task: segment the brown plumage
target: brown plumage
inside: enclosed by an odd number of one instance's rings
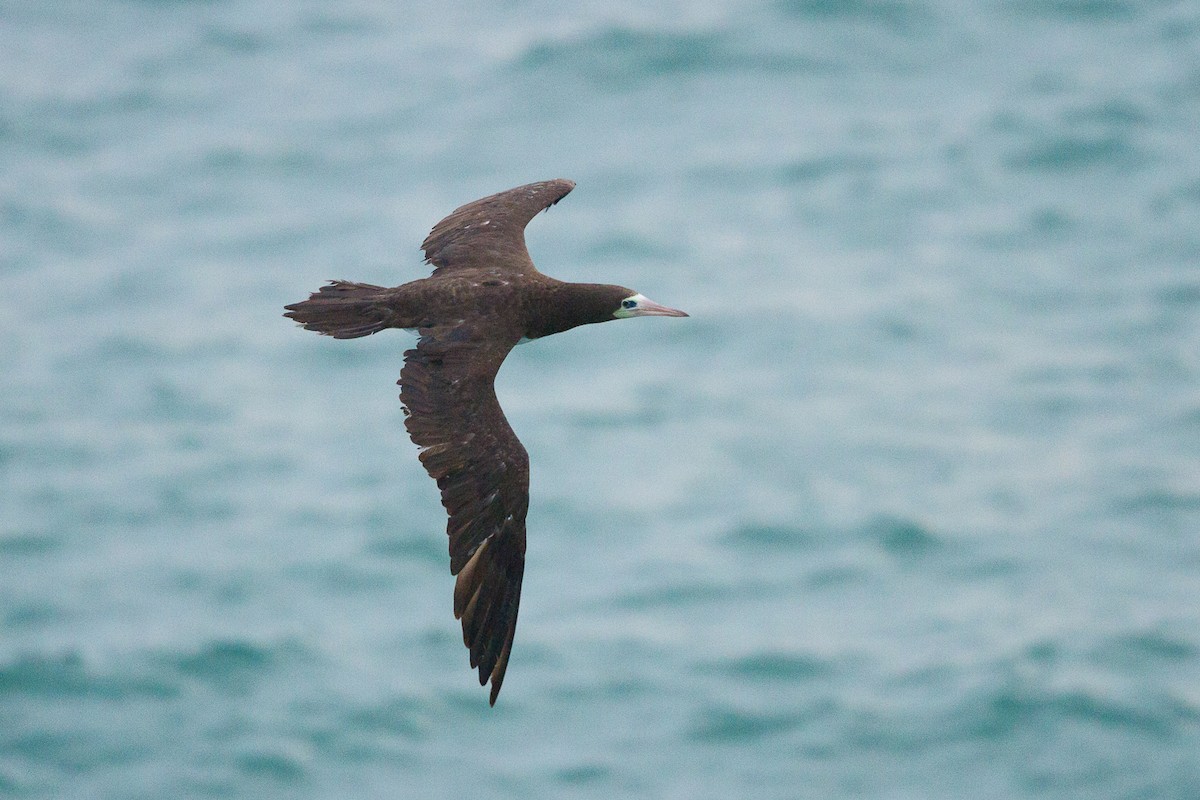
[[[447,514],[451,573],[457,576],[453,607],[482,686],[491,680],[490,702],[494,705],[505,675],[515,632],[524,567],[529,480],[529,456],[505,418],[494,391],[494,378],[507,353],[523,339],[534,339],[582,325],[631,316],[688,316],[683,312],[661,306],[622,286],[564,283],[537,272],[525,246],[524,228],[532,217],[560,200],[575,187],[573,181],[553,180],[514,188],[460,207],[436,225],[421,246],[434,269],[432,276],[392,288],[334,280],[304,301],[287,306],[286,315],[310,330],[337,338],[358,338],[389,328],[415,329],[420,337],[415,348],[406,351],[399,381],[407,431],[420,449],[420,461],[437,482]]]

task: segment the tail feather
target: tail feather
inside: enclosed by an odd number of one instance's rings
[[[393,325],[394,312],[386,302],[386,288],[374,285],[341,281],[332,281],[304,301],[286,306],[287,312],[284,316],[293,319],[307,329],[341,339],[357,338],[376,333]]]

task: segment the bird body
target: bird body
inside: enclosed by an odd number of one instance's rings
[[[512,334],[530,340],[566,331],[579,325],[609,321],[622,301],[635,295],[631,290],[615,285],[562,282],[538,273],[513,282],[489,270],[471,270],[422,279],[391,288],[344,281],[332,281],[304,302],[288,306],[290,316],[309,329],[338,338],[357,338],[388,328],[401,328],[420,333],[422,329],[471,320],[486,328],[485,334],[500,339]]]
[[[482,686],[491,680],[490,702],[494,705],[505,675],[515,631],[526,548],[525,521],[529,498],[529,458],[507,421],[494,392],[494,376],[514,345],[584,325],[633,316],[688,316],[618,285],[560,282],[536,270],[524,245],[524,227],[533,216],[557,202],[575,186],[567,180],[531,183],[463,205],[437,224],[421,246],[434,274],[393,288],[333,280],[304,301],[286,306],[286,315],[310,330],[337,338],[358,338],[390,328],[414,329],[420,337],[416,347],[406,351],[399,381],[409,435],[420,449],[420,461],[438,484],[447,513],[451,573],[457,576],[453,607]]]

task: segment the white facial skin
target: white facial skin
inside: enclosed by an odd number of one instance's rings
[[[621,302],[621,306],[613,313],[614,317],[619,319],[642,316],[665,316],[684,317],[689,316],[685,312],[663,306],[650,300],[640,293],[632,295]]]

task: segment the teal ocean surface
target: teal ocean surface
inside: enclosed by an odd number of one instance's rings
[[[0,796],[18,798],[964,798],[1197,799],[1200,789],[1200,4],[1165,0],[732,0],[476,3],[0,0]],[[395,330],[355,342],[319,338],[281,317],[282,309],[333,277],[393,285],[427,275],[417,244],[455,205],[520,183],[571,177],[579,188],[528,229],[538,266],[558,279],[620,283],[694,316],[588,327],[517,349],[501,371],[497,392],[533,463],[528,560],[516,644],[498,706],[489,709],[453,620],[443,508],[405,433],[395,383],[410,336]]]

